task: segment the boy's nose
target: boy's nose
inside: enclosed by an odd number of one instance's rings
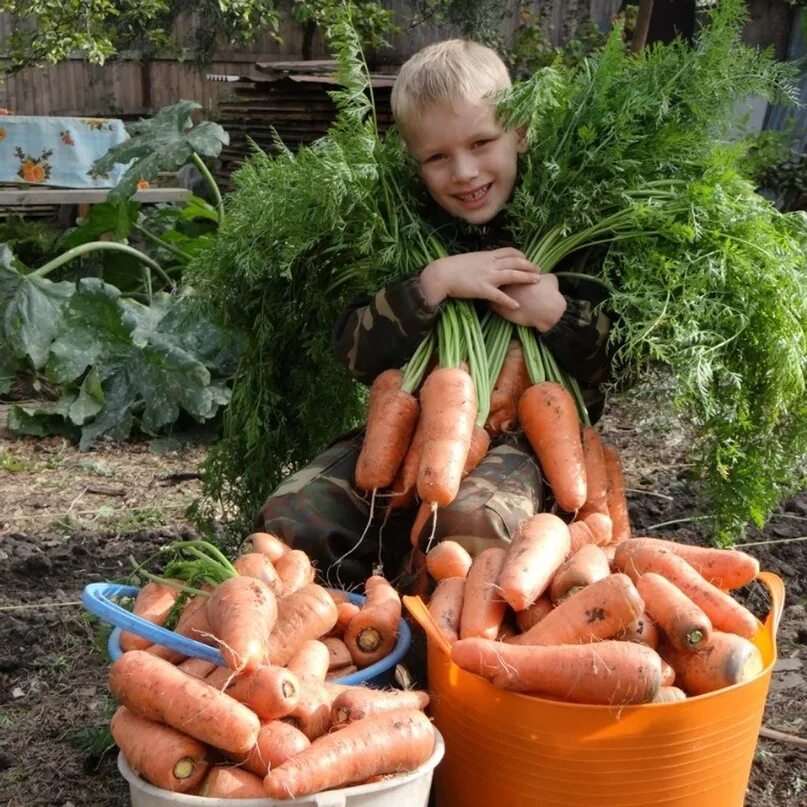
[[[466,182],[475,178],[479,173],[475,159],[469,155],[461,155],[456,157],[453,163],[452,179],[456,182]]]

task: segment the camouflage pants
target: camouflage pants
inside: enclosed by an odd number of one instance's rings
[[[308,465],[283,481],[263,505],[254,527],[276,534],[291,546],[304,550],[315,563],[323,580],[346,588],[361,583],[380,565],[390,580],[398,576],[411,550],[410,532],[417,508],[391,511],[384,507],[384,496],[377,496],[371,520],[371,497],[354,487],[354,469],[364,435],[360,433],[339,440]],[[454,501],[437,512],[434,542],[450,537],[460,542],[474,555],[489,546],[509,543],[520,522],[543,508],[544,488],[539,468],[523,437],[494,445],[473,473],[464,480]],[[419,535],[419,546],[424,550],[434,528],[431,519]]]

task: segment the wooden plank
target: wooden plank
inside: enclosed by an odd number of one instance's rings
[[[51,189],[38,188],[25,190],[17,189],[0,189],[0,205],[25,206],[23,205],[100,203],[106,200],[109,189]],[[190,190],[183,188],[150,188],[136,192],[132,198],[136,201],[147,203],[186,201],[191,194]]]

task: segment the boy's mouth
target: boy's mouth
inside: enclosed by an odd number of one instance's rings
[[[465,203],[472,203],[480,201],[486,195],[492,184],[491,182],[468,193],[460,194],[456,194],[456,198]]]

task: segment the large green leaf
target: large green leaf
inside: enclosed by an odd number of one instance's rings
[[[108,234],[112,234],[116,240],[121,241],[126,238],[137,221],[140,205],[134,201],[119,203],[106,202],[90,206],[88,216],[82,224],[68,231],[61,241],[61,246],[68,249],[90,242],[95,241]]]
[[[28,357],[37,369],[45,364],[51,343],[62,327],[63,311],[74,290],[73,284],[66,282],[53,283],[45,278],[23,274],[21,265],[7,246],[2,244],[0,248],[0,320],[1,336],[5,341],[11,353],[18,358]]]
[[[228,135],[218,124],[207,120],[193,127],[191,113],[201,107],[197,102],[181,101],[177,104],[160,109],[152,118],[138,121],[126,127],[131,138],[112,148],[93,165],[92,172],[98,174],[108,174],[115,164],[131,164],[116,187],[108,195],[109,202],[119,202],[129,197],[136,191],[138,180],[152,180],[160,171],[175,171],[191,159],[194,154],[216,158],[224,145],[230,142]]]

